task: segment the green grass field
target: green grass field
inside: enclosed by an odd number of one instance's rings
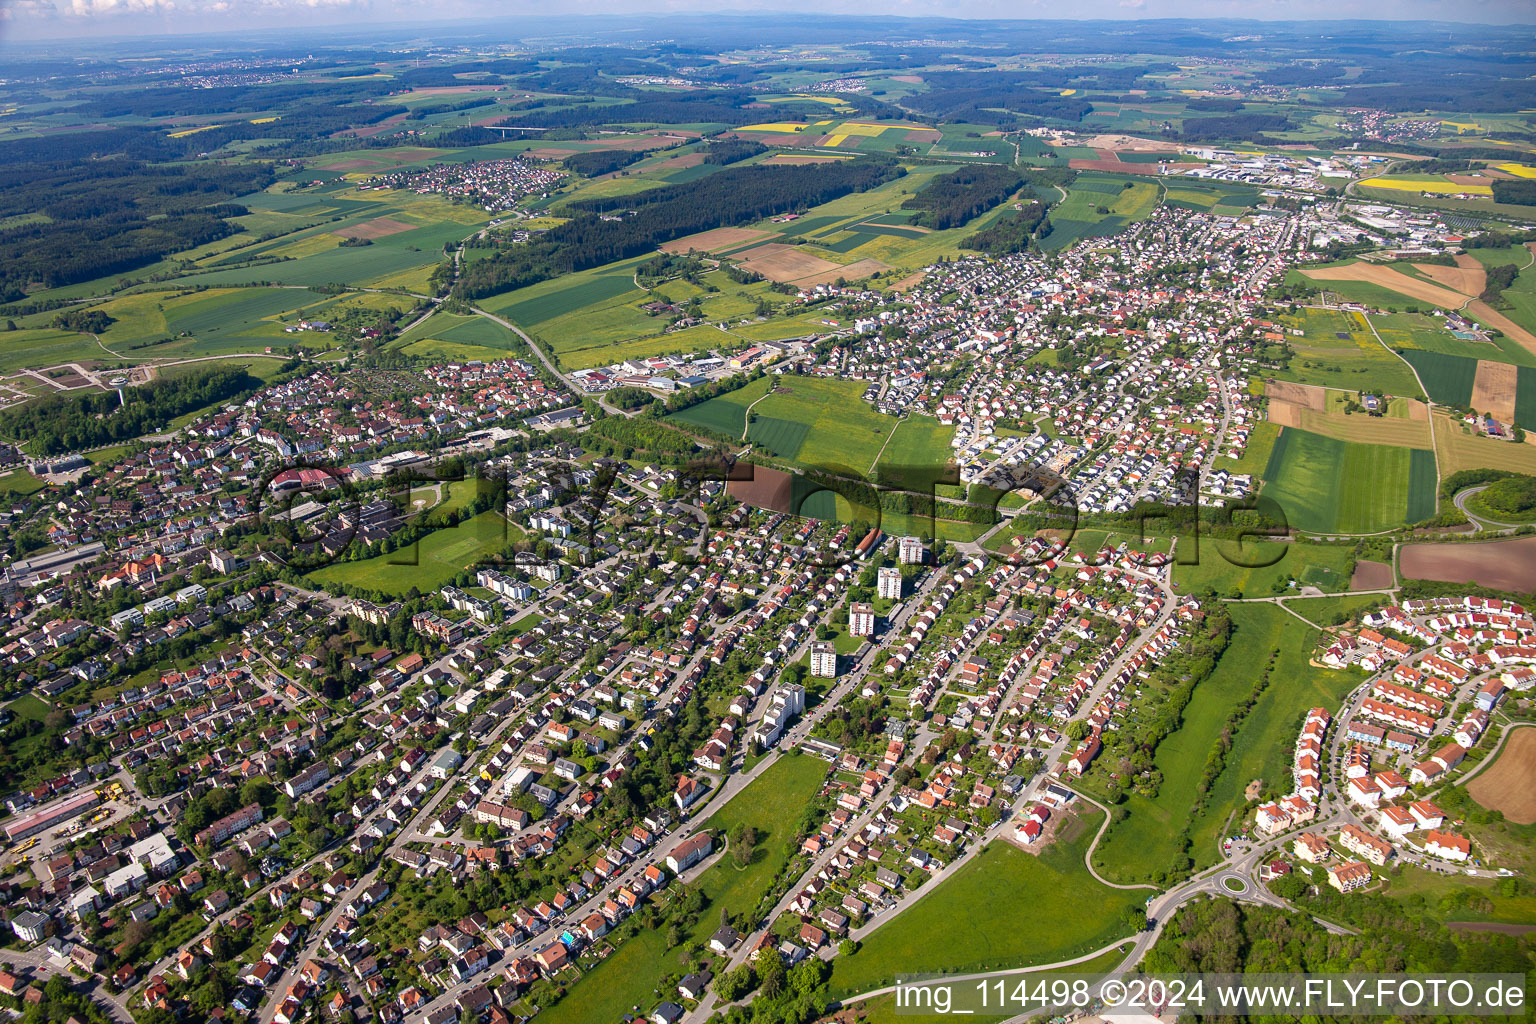
[[[1265,604],[1230,605],[1235,631],[1232,643],[1206,684],[1246,694],[1254,684],[1256,668],[1274,650],[1280,651],[1268,687],[1245,719],[1227,755],[1225,768],[1212,785],[1204,814],[1194,820],[1192,854],[1199,868],[1218,859],[1221,831],[1232,812],[1245,806],[1244,790],[1254,779],[1260,779],[1277,794],[1291,791],[1290,771],[1295,739],[1308,708],[1321,705],[1335,711],[1343,697],[1359,680],[1353,675],[1308,665],[1318,634],[1284,610]]]
[[[873,478],[884,485],[900,487],[908,485],[913,474],[903,471],[909,469],[917,470],[916,479],[922,479],[925,471],[941,469],[951,462],[954,452],[950,444],[955,432],[954,427],[942,425],[932,417],[914,415],[903,420],[897,425],[877,463],[872,466]]]
[[[90,360],[115,360],[95,342],[90,335],[43,327],[0,332],[0,372],[12,372],[26,368],[36,369],[68,362],[80,362]]]
[[[780,459],[795,460],[811,430],[811,424],[761,415],[753,412],[748,430],[748,440],[767,449]]]
[[[667,419],[739,438],[746,429],[746,410],[753,403],[765,395],[774,378],[766,377],[735,390],[670,415]]]
[[[1307,664],[1317,633],[1289,614],[1270,605],[1230,605],[1235,631],[1231,642],[1212,674],[1197,687],[1179,728],[1160,743],[1153,762],[1164,778],[1155,799],[1131,794],[1122,805],[1127,815],[1113,825],[1095,851],[1095,865],[1104,876],[1122,883],[1151,881],[1175,863],[1180,851],[1176,841],[1196,803],[1198,779],[1235,703],[1252,691],[1258,669],[1275,649],[1280,652],[1270,683],[1237,732],[1223,770],[1214,781],[1191,830],[1191,855],[1196,871],[1217,861],[1223,826],[1248,803],[1243,792],[1255,778],[1285,791],[1289,784],[1290,754],[1301,718],[1310,706],[1334,706],[1355,680],[1345,673],[1312,668]]]
[[[1173,568],[1173,583],[1180,593],[1197,593],[1210,589],[1223,596],[1234,595],[1261,597],[1275,593],[1275,586],[1295,579],[1325,591],[1342,591],[1348,589],[1349,579],[1345,573],[1351,555],[1348,547],[1305,543],[1245,540],[1240,550],[1232,543],[1205,538],[1200,543],[1198,564],[1187,565],[1176,562]],[[1188,556],[1189,544],[1182,541],[1177,553],[1180,558]]]
[[[1288,427],[1279,435],[1264,473],[1263,496],[1277,502],[1291,526],[1312,533],[1366,533],[1384,531],[1432,515],[1437,481],[1432,453],[1415,454],[1418,450],[1341,441]]]
[[[895,418],[879,413],[861,399],[867,385],[860,381],[791,376],[775,377],[776,388],[752,410],[760,416],[809,426],[808,431],[793,458],[802,465],[846,469],[865,475],[898,422]]]
[[[1403,358],[1413,365],[1433,401],[1440,404],[1462,407],[1470,405],[1477,367],[1477,359],[1435,351],[1405,348],[1402,352]]]
[[[669,418],[739,438],[745,425],[749,405],[755,418],[747,437],[779,457],[813,467],[825,467],[865,475],[900,420],[877,412],[861,399],[866,385],[859,381],[791,376],[769,376],[738,390],[674,414]]]
[[[751,911],[789,860],[788,839],[802,808],[815,797],[826,775],[826,763],[811,756],[783,756],[705,822],[710,829],[728,832],[739,823],[755,828],[759,838],[755,857],[745,869],[738,869],[729,855],[720,859],[693,883],[705,894],[708,904],[685,944],[702,943],[719,927],[721,907],[736,915]],[[661,975],[671,966],[665,929],[642,930],[573,984],[562,1001],[540,1013],[543,1024],[580,1024],[618,1020],[635,1008],[644,1014],[662,998],[654,994]]]
[[[1156,207],[1162,192],[1156,183],[1104,176],[1094,172],[1084,172],[1069,186],[1067,199],[1052,207],[1049,217],[1054,230],[1039,243],[1047,251],[1058,250],[1081,238],[1111,236],[1127,224],[1145,219]]]
[[[413,588],[424,593],[438,588],[466,569],[499,555],[508,545],[522,537],[522,529],[496,512],[488,510],[454,527],[437,530],[423,537],[415,547],[407,547],[359,561],[335,563],[309,574],[309,579],[322,587],[331,584],[346,584],[395,596],[403,595]]]
[[[1057,840],[1037,855],[996,840],[923,899],[876,930],[854,955],[836,959],[830,986],[834,998],[888,986],[896,975],[946,971],[974,971],[1052,962],[1088,952],[1131,932],[1123,923],[1126,910],[1143,904],[1146,892],[1114,890],[1099,884],[1087,872],[1083,856],[1103,816],[1089,806],[1082,818],[1066,827],[1074,834]]]
[[[1384,343],[1401,351],[1413,361],[1410,350],[1418,349],[1447,355],[1512,363],[1517,366],[1536,367],[1536,356],[1507,336],[1496,338],[1490,342],[1464,341],[1457,338],[1438,321],[1426,314],[1405,312],[1370,317]]]

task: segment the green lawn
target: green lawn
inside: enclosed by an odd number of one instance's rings
[[[1127,909],[1143,905],[1146,892],[1107,889],[1086,871],[1084,853],[1103,816],[1089,806],[1081,819],[1066,826],[1072,838],[1060,838],[1036,856],[1003,841],[994,841],[932,893],[886,923],[866,939],[857,954],[836,959],[830,984],[832,996],[844,996],[890,985],[897,974],[951,971],[974,971],[1052,962],[1089,952],[1131,931],[1123,922]]]
[[[522,536],[521,528],[494,511],[486,511],[456,526],[437,530],[425,536],[417,545],[358,561],[336,563],[310,573],[308,578],[321,587],[331,584],[346,584],[396,596],[404,595],[413,587],[424,593],[440,587],[464,570],[498,555],[510,544]]]
[[[1278,425],[1265,421],[1261,421],[1255,424],[1249,435],[1249,440],[1242,457],[1238,459],[1218,458],[1214,464],[1215,468],[1226,468],[1231,474],[1257,476],[1264,471],[1280,430]]]
[[[809,467],[823,467],[846,474],[865,476],[900,420],[877,412],[861,398],[867,386],[860,381],[784,375],[766,377],[737,390],[671,415],[670,419],[740,438],[750,405],[754,419],[746,436],[778,457]],[[925,436],[918,425],[913,435],[925,449],[933,446],[932,431]]]
[[[722,857],[695,881],[709,901],[688,939],[688,944],[703,943],[718,927],[722,906],[734,914],[752,911],[789,859],[788,840],[802,809],[817,794],[826,775],[827,764],[813,756],[783,756],[705,822],[708,828],[728,832],[738,824],[753,826],[759,835],[756,856],[745,869],[738,869],[730,856]],[[662,928],[641,932],[574,983],[562,1001],[540,1013],[541,1024],[586,1024],[618,1020],[635,1008],[644,1013],[676,993],[655,993],[660,977],[674,962]]]

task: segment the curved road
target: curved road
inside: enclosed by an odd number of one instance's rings
[[[1467,488],[1457,493],[1453,498],[1453,502],[1458,511],[1465,515],[1474,528],[1474,532],[1486,532],[1500,534],[1506,534],[1526,524],[1513,524],[1481,517],[1467,509],[1465,505],[1466,500],[1487,489],[1489,485],[1484,484]]]

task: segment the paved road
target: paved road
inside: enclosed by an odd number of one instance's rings
[[[64,976],[76,989],[84,991],[119,1024],[135,1024],[126,1004],[126,996],[111,994],[96,977],[83,983],[69,971],[67,964],[38,949],[24,950],[6,949],[0,952],[0,962],[30,968],[34,974],[45,979],[55,974]]]

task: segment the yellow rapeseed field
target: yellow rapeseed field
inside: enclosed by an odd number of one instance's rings
[[[801,132],[807,125],[803,123],[787,122],[770,122],[743,126],[737,131],[749,131],[790,134]]]
[[[1474,186],[1458,185],[1448,181],[1431,181],[1392,179],[1378,177],[1364,180],[1358,183],[1362,186],[1403,191],[1425,192],[1445,194],[1464,194],[1484,196],[1492,196],[1491,186]]]

